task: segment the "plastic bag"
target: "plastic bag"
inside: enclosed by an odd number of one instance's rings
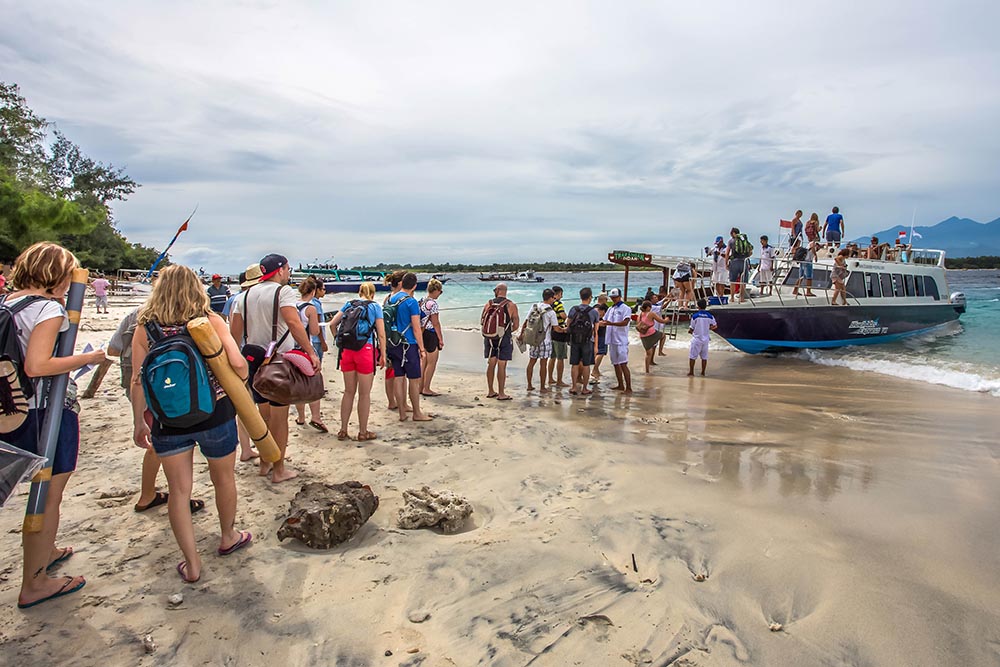
[[[45,457],[34,454],[18,448],[5,442],[0,441],[0,508],[13,493],[19,483],[32,477],[43,468],[46,461]]]

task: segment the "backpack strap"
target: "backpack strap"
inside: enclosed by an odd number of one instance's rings
[[[18,313],[28,306],[38,301],[51,300],[46,297],[38,295],[28,295],[21,298],[15,305],[7,305],[6,301],[9,296],[5,294],[0,297],[0,306],[7,310],[12,316]]]
[[[248,294],[250,289],[248,286],[244,292],[243,313],[242,311],[243,319],[243,345],[245,346],[248,342],[248,327],[249,319],[247,315]]]
[[[163,332],[158,322],[151,320],[145,323],[144,328],[147,334],[147,337],[151,344],[160,341],[164,336]]]

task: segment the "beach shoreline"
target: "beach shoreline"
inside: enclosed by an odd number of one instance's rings
[[[254,532],[254,546],[224,560],[213,555],[217,526],[213,506],[194,517],[205,566],[202,582],[186,587],[173,570],[179,555],[164,512],[133,513],[142,452],[131,443],[131,418],[113,366],[96,398],[82,401],[80,463],[64,498],[60,543],[78,551],[61,569],[88,577],[82,592],[24,613],[14,607],[19,577],[19,530],[26,486],[0,511],[0,548],[10,555],[0,572],[0,657],[3,663],[98,664],[224,664],[549,665],[890,665],[996,665],[1000,638],[1000,537],[994,525],[1000,501],[997,397],[794,359],[777,360],[712,350],[708,378],[686,378],[686,352],[672,348],[649,377],[632,349],[634,397],[606,390],[608,375],[590,399],[524,392],[524,356],[509,365],[509,404],[486,400],[481,341],[476,333],[447,330],[435,387],[443,396],[424,403],[438,418],[428,425],[401,423],[386,408],[380,380],[373,390],[373,428],[380,438],[362,445],[293,426],[289,452],[303,479],[276,486],[258,477],[253,464],[238,464],[239,526]],[[275,539],[275,531],[301,481],[370,483],[382,505],[354,540],[326,553]],[[458,492],[476,508],[467,530],[456,535],[400,530],[395,524],[404,489],[426,486]],[[127,308],[116,305],[107,317],[85,312],[79,344],[105,342]],[[323,365],[330,392],[322,406],[328,424],[335,424],[342,383],[332,354]],[[196,455],[195,497],[212,497],[203,459]],[[141,639],[149,633],[159,648],[146,655]],[[166,597],[183,592],[184,603],[171,609]]]

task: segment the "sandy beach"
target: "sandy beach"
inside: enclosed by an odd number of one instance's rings
[[[449,331],[434,387],[444,395],[425,402],[437,419],[429,424],[400,423],[386,407],[381,380],[373,390],[373,428],[380,437],[363,445],[294,425],[288,451],[301,479],[277,486],[257,476],[255,464],[238,464],[239,527],[254,532],[254,545],[228,558],[216,557],[217,523],[205,461],[196,455],[195,495],[210,502],[194,519],[205,563],[201,582],[185,586],[173,570],[180,557],[164,509],[133,513],[142,451],[131,443],[131,415],[114,366],[95,399],[83,400],[81,456],[65,496],[59,544],[77,549],[61,570],[88,577],[82,592],[25,612],[15,609],[20,573],[20,530],[27,485],[0,512],[0,664],[106,665],[511,665],[797,665],[1000,665],[1000,457],[1000,404],[996,397],[799,361],[712,352],[708,378],[685,378],[686,353],[671,349],[651,376],[642,375],[640,351],[633,346],[634,397],[600,389],[587,400],[562,392],[525,394],[524,357],[517,354],[509,369],[509,404],[486,399],[479,335]],[[382,505],[354,540],[326,553],[276,539],[275,532],[301,482],[348,480],[371,484]],[[396,527],[404,490],[426,485],[467,496],[476,510],[465,531],[454,535]],[[109,316],[86,311],[79,342],[104,343],[129,307],[115,304]],[[336,425],[342,382],[332,354],[323,365],[330,392],[322,407],[328,425]],[[173,609],[166,598],[182,592],[184,603]],[[151,634],[157,650],[145,652],[143,636]]]

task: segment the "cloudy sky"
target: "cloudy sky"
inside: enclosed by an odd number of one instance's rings
[[[797,207],[823,216],[839,204],[851,237],[909,221],[916,208],[918,224],[931,224],[954,214],[983,221],[1000,217],[1000,39],[1000,1],[923,0],[799,2],[444,2],[196,1],[96,3],[0,0],[0,80],[18,83],[31,105],[97,159],[122,166],[144,186],[115,212],[129,240],[162,246],[196,203],[198,214],[175,248],[174,260],[232,272],[273,249],[297,261],[333,257],[339,262],[602,260],[610,248],[691,253],[734,224],[755,233],[771,231]]]

